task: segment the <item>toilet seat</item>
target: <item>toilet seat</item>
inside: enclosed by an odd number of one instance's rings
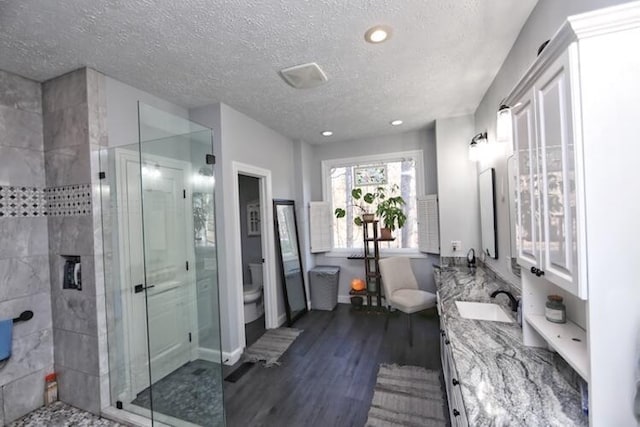
[[[244,301],[245,303],[249,303],[254,301],[258,299],[262,294],[262,286],[260,285],[249,285],[244,287],[243,294]]]

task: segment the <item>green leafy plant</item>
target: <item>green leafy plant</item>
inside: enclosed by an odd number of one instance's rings
[[[378,187],[372,192],[363,193],[362,188],[354,188],[351,192],[353,202],[350,206],[355,207],[360,213],[352,220],[357,226],[361,226],[364,220],[363,216],[367,214],[373,214],[378,215],[387,227],[387,222],[391,225],[391,229],[401,228],[407,219],[401,207],[405,205],[404,199],[400,196],[387,197],[387,191],[393,195],[400,188],[394,184],[388,191],[385,187]],[[346,208],[336,208],[334,212],[336,218],[342,218],[346,216]]]

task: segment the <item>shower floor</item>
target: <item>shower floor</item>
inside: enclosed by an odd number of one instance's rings
[[[211,420],[222,419],[223,413],[223,404],[221,372],[220,364],[202,360],[196,360],[183,366],[140,393],[136,397],[132,404],[151,410],[151,391],[153,395],[153,411],[179,419],[202,425],[210,425]]]

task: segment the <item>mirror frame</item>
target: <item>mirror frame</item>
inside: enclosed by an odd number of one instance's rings
[[[498,259],[498,242],[496,204],[495,175],[495,168],[488,168],[480,173],[478,177],[480,214],[481,238],[482,252],[487,256],[494,259]],[[483,222],[483,206],[491,207],[491,214],[492,218],[486,218]],[[493,238],[493,248],[487,248],[486,240],[490,237],[487,233],[491,234]],[[482,224],[491,222],[492,230],[485,230]],[[482,183],[486,181],[490,182],[490,189]]]
[[[295,209],[295,203],[293,200],[281,199],[273,199],[273,211],[276,248],[279,259],[282,287],[285,305],[287,320],[287,326],[291,326],[295,322],[301,317],[308,312],[306,287],[302,265],[302,260],[300,248],[300,241],[298,231],[296,210]],[[291,307],[289,301],[286,283],[286,278],[284,268],[284,263],[280,241],[280,237],[277,208],[279,206],[291,206],[293,210],[294,227],[295,229],[299,270],[301,277],[302,288],[304,299],[304,308],[292,318]]]

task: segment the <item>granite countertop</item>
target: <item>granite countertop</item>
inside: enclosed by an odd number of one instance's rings
[[[578,376],[561,357],[545,349],[528,347],[523,344],[522,330],[517,322],[509,323],[465,319],[460,316],[455,304],[456,300],[499,303],[511,313],[508,298],[501,294],[493,300],[489,295],[497,289],[509,289],[508,285],[479,268],[474,275],[469,274],[466,268],[445,268],[435,277],[440,299],[441,317],[450,345],[460,384],[468,420],[470,426],[576,426],[588,425],[588,417],[582,414]]]

